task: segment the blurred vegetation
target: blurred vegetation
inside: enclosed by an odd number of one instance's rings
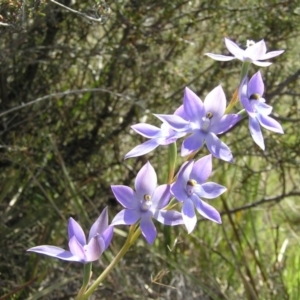
[[[285,132],[283,136],[264,131],[267,151],[263,152],[252,141],[246,120],[222,138],[230,146],[236,161],[231,165],[214,159],[215,168],[211,180],[227,186],[229,192],[211,203],[222,212],[224,224],[220,226],[201,219],[192,235],[187,235],[184,227],[166,228],[157,224],[159,235],[154,246],[150,247],[141,238],[99,289],[93,299],[300,299],[300,242],[299,238],[300,216],[300,163],[299,148],[300,138],[299,81],[300,69],[298,39],[300,32],[300,2],[275,0],[261,1],[246,1],[124,0],[103,2],[60,0],[62,4],[90,17],[97,18],[103,22],[93,22],[83,16],[69,11],[48,0],[2,0],[0,4],[0,168],[0,299],[71,299],[80,288],[82,266],[26,253],[26,249],[37,245],[46,244],[67,247],[67,219],[72,215],[87,230],[103,208],[108,205],[111,218],[120,208],[109,189],[111,184],[131,185],[140,167],[149,159],[155,167],[161,183],[166,182],[167,150],[162,147],[145,156],[124,161],[123,156],[144,139],[131,131],[130,125],[143,121],[158,124],[151,113],[172,113],[181,104],[184,86],[189,86],[202,98],[217,85],[221,84],[229,100],[239,82],[240,61],[216,62],[203,55],[207,52],[227,54],[223,38],[228,37],[245,47],[247,39],[258,40],[264,38],[269,50],[286,49],[284,55],[273,59],[274,64],[261,70],[266,84],[265,98],[274,108],[274,116],[283,125]],[[125,237],[116,233],[111,248],[94,267],[94,276],[98,275],[122,246]],[[208,153],[205,147],[198,156]],[[251,70],[252,75],[257,69],[254,65]],[[125,235],[127,228],[119,227]]]

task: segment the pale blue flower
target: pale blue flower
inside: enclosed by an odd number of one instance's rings
[[[185,133],[181,133],[174,130],[167,124],[163,123],[160,128],[150,124],[144,123],[139,123],[132,126],[131,127],[134,131],[143,136],[149,139],[149,140],[135,147],[125,155],[125,159],[144,155],[150,152],[156,148],[160,145],[164,146],[176,142],[177,139],[185,135]],[[183,107],[181,106],[175,111],[174,115],[179,115],[184,117]]]
[[[27,250],[27,251],[42,254],[63,260],[70,261],[85,263],[91,262],[99,259],[102,253],[106,250],[110,243],[113,235],[113,227],[108,225],[108,215],[107,208],[105,208],[99,217],[92,226],[89,233],[88,242],[86,241],[86,237],[80,225],[72,218],[69,219],[68,227],[69,247],[70,251],[65,250],[59,247],[48,245],[43,245],[34,247]]]
[[[284,133],[282,128],[280,124],[274,119],[269,116],[271,113],[273,108],[265,103],[265,99],[263,98],[264,90],[264,85],[261,74],[259,71],[253,75],[253,76],[248,83],[248,78],[245,78],[242,82],[239,89],[239,97],[241,102],[249,116],[249,128],[253,139],[258,146],[264,150],[265,148],[264,139],[261,130],[260,126],[261,126],[271,131],[282,134]]]
[[[195,162],[192,160],[185,163],[179,171],[176,182],[171,187],[171,192],[178,201],[182,202],[182,212],[183,220],[188,232],[191,233],[194,229],[197,222],[197,218],[195,212],[195,207],[198,212],[201,215],[205,218],[217,223],[222,223],[219,212],[213,207],[200,198],[212,199],[217,197],[226,191],[226,188],[214,182],[206,182],[212,171],[212,155],[207,155]]]
[[[140,223],[141,232],[149,244],[153,244],[154,241],[157,235],[157,232],[152,220],[154,218],[163,224],[172,226],[182,224],[183,222],[181,214],[179,212],[171,210],[164,210],[170,199],[170,185],[165,184],[163,185],[157,186],[157,175],[151,164],[148,161],[137,174],[135,182],[135,191],[128,186],[120,185],[115,185],[111,187],[114,194],[119,203],[125,208],[116,215],[112,221],[112,225],[133,225],[139,221]]]
[[[206,53],[206,55],[215,60],[222,61],[229,61],[234,59],[238,59],[244,62],[249,62],[262,67],[266,67],[272,64],[271,62],[261,62],[261,60],[266,60],[277,56],[283,53],[285,50],[279,50],[266,53],[267,49],[264,40],[262,40],[256,43],[252,41],[247,41],[247,48],[244,50],[239,47],[239,46],[229,39],[225,37],[225,42],[226,46],[229,51],[234,56],[227,56],[218,54]]]
[[[166,123],[172,128],[182,134],[185,133],[190,134],[183,142],[181,149],[181,155],[184,156],[188,155],[198,150],[206,143],[207,147],[211,154],[217,158],[227,161],[232,162],[233,158],[232,154],[228,146],[219,139],[216,135],[226,132],[236,124],[240,120],[240,116],[237,114],[230,114],[224,115],[226,107],[226,98],[221,86],[218,86],[211,91],[206,97],[203,104],[201,99],[192,91],[186,87],[184,95],[183,106],[185,115],[185,119],[177,115],[154,115]]]

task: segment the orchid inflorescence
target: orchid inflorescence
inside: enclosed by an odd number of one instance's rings
[[[264,87],[262,76],[258,70],[249,81],[248,72],[251,63],[265,68],[272,63],[260,61],[280,55],[284,50],[267,52],[264,40],[258,42],[248,41],[246,50],[242,49],[232,41],[225,38],[226,47],[233,56],[206,53],[206,55],[216,60],[223,61],[237,59],[243,62],[241,78],[236,94],[243,108],[239,113],[231,114],[227,113],[239,102],[233,99],[226,108],[226,97],[222,87],[218,86],[208,93],[203,102],[188,86],[184,89],[183,104],[172,114],[154,114],[162,123],[160,128],[150,124],[144,123],[135,124],[131,128],[139,134],[149,139],[145,142],[135,147],[125,155],[125,159],[145,155],[161,145],[176,145],[177,139],[184,138],[181,148],[181,156],[188,157],[187,161],[180,167],[178,172],[174,177],[174,172],[176,165],[176,158],[170,154],[169,163],[174,167],[169,170],[171,175],[167,184],[157,186],[157,175],[150,162],[146,163],[137,174],[135,181],[135,189],[122,185],[111,185],[112,191],[116,199],[124,208],[113,219],[109,226],[107,209],[106,207],[91,228],[87,242],[84,232],[80,226],[74,219],[70,218],[68,227],[69,245],[70,252],[55,246],[44,245],[31,248],[27,251],[43,254],[63,260],[79,262],[88,265],[97,260],[110,244],[113,234],[113,227],[117,225],[131,225],[127,240],[117,256],[93,284],[89,286],[91,268],[85,268],[83,285],[76,299],[87,299],[126,252],[141,232],[147,242],[153,244],[157,236],[157,231],[152,219],[169,226],[184,224],[189,234],[195,229],[197,221],[195,210],[203,217],[216,223],[222,223],[220,213],[204,200],[216,198],[225,192],[226,188],[214,182],[206,182],[212,171],[212,157],[233,163],[233,156],[231,150],[218,136],[227,132],[235,126],[243,117],[248,116],[250,133],[255,143],[264,151],[265,145],[260,126],[277,133],[283,133],[282,126],[271,116],[272,108],[263,97]],[[191,158],[205,145],[211,154],[205,156],[195,161]],[[181,212],[173,209],[181,205]]]

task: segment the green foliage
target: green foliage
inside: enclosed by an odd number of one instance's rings
[[[217,63],[204,56],[205,52],[226,53],[223,38],[228,37],[245,46],[247,39],[259,40],[264,38],[269,50],[286,49],[284,55],[274,59],[274,65],[261,70],[266,84],[265,99],[274,106],[274,115],[283,125],[285,132],[283,136],[264,131],[267,151],[263,152],[256,147],[249,134],[246,120],[222,138],[230,147],[236,160],[233,165],[214,160],[215,171],[211,179],[228,187],[228,193],[212,203],[223,213],[223,226],[201,221],[194,233],[188,236],[183,228],[165,229],[158,224],[158,239],[151,249],[141,238],[100,288],[95,298],[111,299],[299,299],[300,292],[299,231],[299,164],[300,123],[299,108],[299,49],[297,39],[300,30],[299,3],[272,1],[183,1],[127,0],[102,2],[61,0],[60,3],[91,17],[105,16],[106,23],[92,22],[49,1],[27,1],[5,0],[0,5],[0,31],[1,36],[0,53],[0,141],[1,145],[0,234],[0,299],[68,299],[78,291],[81,283],[81,266],[26,253],[29,247],[42,244],[50,244],[67,247],[67,218],[72,215],[87,230],[103,208],[108,205],[112,217],[119,209],[110,189],[111,184],[131,185],[140,167],[148,160],[154,165],[161,184],[167,181],[167,149],[159,148],[146,156],[123,161],[124,154],[144,140],[130,130],[130,125],[143,121],[155,123],[152,113],[172,113],[181,104],[184,87],[188,85],[203,99],[210,90],[221,83],[229,101],[239,81],[240,63],[236,61]],[[102,271],[123,244],[127,228],[119,227],[112,245],[99,264],[94,266],[95,277]],[[205,147],[198,156],[208,153]],[[257,67],[251,66],[251,74]]]

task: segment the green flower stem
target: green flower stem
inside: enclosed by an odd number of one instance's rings
[[[245,77],[246,76],[248,75],[249,67],[251,63],[249,62],[243,62],[242,67],[240,78],[240,83],[242,82]]]
[[[121,250],[119,252],[114,259],[109,265],[95,281],[81,297],[77,299],[84,300],[88,299],[88,297],[92,295],[93,292],[97,289],[99,285],[108,275],[113,269],[116,265],[123,257],[129,249],[131,246],[137,239],[140,235],[141,231],[139,227],[136,231],[133,230],[137,227],[135,226],[131,226],[127,239]]]
[[[81,289],[79,291],[77,297],[76,295],[76,300],[82,299],[82,297],[87,288],[88,285],[91,277],[92,267],[92,263],[86,263],[88,264],[84,264],[84,270],[83,283]]]
[[[248,116],[248,115],[245,109],[242,109],[242,110],[237,113],[237,114],[241,116],[241,118],[244,118]]]
[[[168,184],[172,183],[174,177],[176,165],[177,155],[177,146],[175,141],[174,143],[170,144],[168,148]]]
[[[235,91],[230,102],[227,107],[224,114],[228,114],[239,101],[238,92],[239,86]],[[251,63],[249,62],[243,62],[241,71],[240,80],[240,84],[241,84],[244,78],[248,75],[249,67]]]

